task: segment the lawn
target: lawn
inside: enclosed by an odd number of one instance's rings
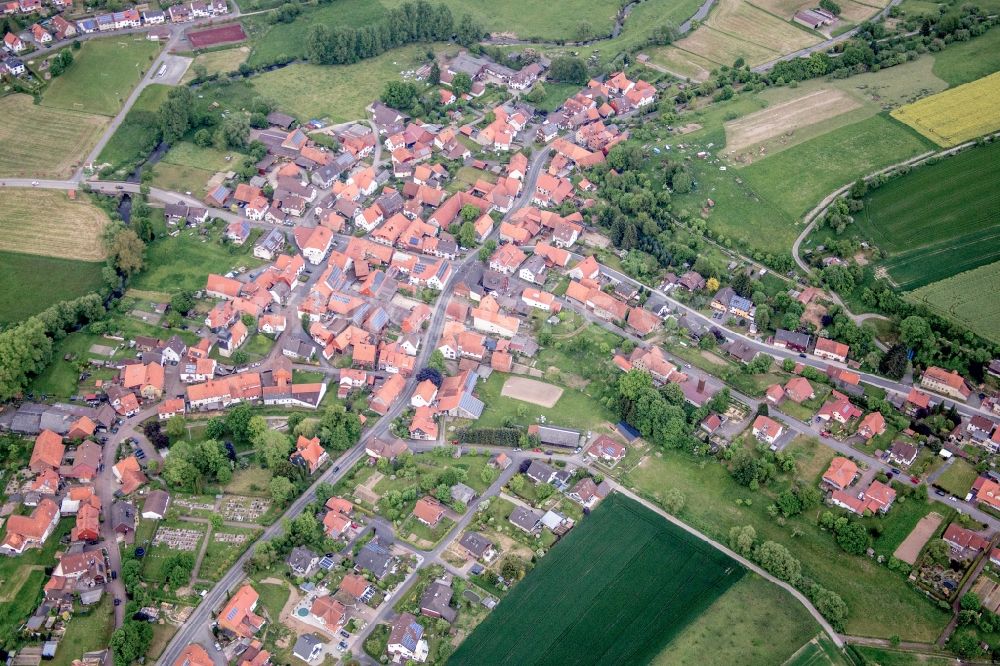
[[[607,664],[647,662],[741,578],[746,571],[726,556],[637,503],[615,493],[607,498],[530,572],[456,650],[451,664],[524,664],[542,662]],[[516,639],[528,635],[532,640]]]
[[[256,496],[268,496],[267,488],[272,476],[272,471],[253,465],[251,467],[234,471],[232,480],[223,488],[225,493],[233,495]]]
[[[543,86],[545,94],[541,102],[535,105],[537,109],[550,112],[558,108],[572,95],[580,91],[580,86],[576,84],[568,83],[545,82]]]
[[[953,42],[944,50],[934,55],[934,73],[952,85],[959,85],[970,82],[1000,70],[1000,31],[991,29],[981,36],[965,42]]]
[[[938,314],[966,326],[975,333],[994,342],[1000,342],[1000,302],[994,298],[981,298],[981,294],[989,294],[1000,285],[1000,260],[925,286],[907,294],[907,299],[922,304]]]
[[[552,408],[545,408],[528,402],[501,396],[501,391],[504,383],[509,375],[501,373],[493,373],[487,381],[479,384],[477,391],[478,396],[486,405],[481,417],[476,423],[474,427],[500,427],[508,420],[521,424],[528,424],[537,422],[539,416],[544,415],[549,424],[585,430],[593,429],[605,422],[614,420],[614,415],[600,403],[578,390],[565,388],[560,398]]]
[[[222,576],[256,539],[263,530],[247,528],[238,528],[226,526],[217,531],[213,530],[206,551],[205,556],[196,577],[214,582],[219,580]],[[215,539],[217,534],[237,534],[244,535],[248,538],[241,544],[219,541]]]
[[[455,525],[454,521],[446,517],[442,518],[436,525],[432,527],[421,522],[411,515],[406,518],[397,530],[397,536],[420,549],[429,550],[439,543],[450,531]]]
[[[223,274],[234,268],[244,266],[249,269],[262,265],[262,261],[252,256],[250,244],[235,246],[221,243],[216,233],[206,240],[193,230],[184,230],[178,236],[158,238],[147,247],[146,266],[142,272],[132,280],[131,286],[137,289],[173,293],[183,290],[195,291],[205,287],[207,276],[211,273]]]
[[[4,324],[19,321],[37,313],[58,302],[72,299],[95,291],[102,285],[101,270],[104,264],[0,251],[0,265],[4,266],[0,274],[0,324]],[[25,294],[31,294],[31,298],[25,298]]]
[[[181,553],[191,553],[196,560],[210,525],[180,520],[172,520],[168,519],[154,524],[155,529],[153,535],[163,527],[195,531],[200,533],[194,550],[188,551],[171,548],[165,544],[149,545],[143,558],[142,578],[148,582],[164,583],[163,567],[172,556]]]
[[[1000,193],[993,185],[1000,172],[1000,144],[992,143],[919,167],[871,192],[865,199],[863,211],[856,217],[858,231],[888,255],[885,265],[894,281],[903,289],[912,289],[1000,259]]]
[[[653,666],[683,665],[702,666],[710,653],[712,663],[769,666],[783,663],[819,631],[819,626],[806,609],[786,591],[754,574],[748,574],[722,595],[673,639],[652,662]]]
[[[153,148],[158,134],[157,130],[158,122],[157,111],[172,87],[161,84],[154,84],[144,88],[135,104],[127,113],[122,123],[116,130],[97,158],[99,164],[110,164],[116,169],[130,167],[139,160],[145,157],[147,152]],[[112,177],[118,177],[125,174],[116,172]]]
[[[88,152],[95,144],[109,121],[103,116],[35,105],[31,97],[24,94],[13,94],[0,98],[0,116],[5,120],[0,125],[0,145],[4,146],[0,154],[0,174],[13,177],[38,177],[67,178],[82,164]]]
[[[211,147],[205,148],[199,147],[189,142],[180,142],[172,147],[160,162],[153,167],[153,184],[167,190],[189,192],[198,198],[207,191],[209,180],[218,172],[232,171],[241,164],[244,156],[232,150],[221,151]]]
[[[233,48],[203,53],[197,55],[183,77],[181,83],[188,83],[196,77],[196,70],[199,66],[204,67],[206,75],[225,74],[238,70],[240,64],[246,61],[250,51],[247,46],[239,46]]]
[[[281,610],[288,599],[289,595],[289,589],[286,584],[258,583],[254,582],[253,587],[258,592],[260,599],[260,606],[272,622],[277,622]]]
[[[877,115],[835,130],[742,169],[740,174],[753,189],[796,220],[805,214],[830,192],[871,172],[933,149],[933,144],[910,129],[884,115]]]
[[[161,48],[160,44],[145,39],[144,35],[136,34],[104,39],[87,40],[79,50],[74,52],[75,61],[65,73],[51,82],[42,97],[42,106],[92,113],[108,116],[116,115]]]
[[[753,525],[760,540],[773,540],[789,547],[802,564],[803,575],[838,593],[848,605],[849,613],[845,634],[884,637],[899,634],[904,640],[931,641],[938,636],[948,620],[948,615],[938,609],[907,584],[902,576],[891,574],[871,559],[846,555],[829,535],[817,529],[816,520],[823,508],[787,520],[784,526],[779,525],[766,511],[774,493],[789,487],[787,483],[775,483],[763,492],[755,493],[736,483],[724,467],[712,462],[700,462],[683,453],[666,451],[648,458],[626,476],[626,482],[658,502],[667,488],[676,488],[689,499],[677,517],[711,537],[725,541],[733,526]],[[749,507],[746,502],[736,505],[735,499],[753,500]]]
[[[99,236],[110,219],[103,210],[95,206],[83,195],[78,195],[76,200],[71,200],[67,193],[59,190],[40,190],[17,188],[3,188],[0,192],[0,251],[18,252],[90,262],[102,261],[106,255]]]
[[[968,463],[961,459],[955,459],[953,463],[936,479],[935,484],[960,499],[963,499],[969,492],[978,475],[977,471]]]
[[[60,541],[62,537],[68,534],[73,524],[72,520],[62,520],[40,549],[29,549],[21,556],[0,558],[0,629],[0,646],[12,648],[12,640],[17,634],[17,629],[33,611],[42,597],[42,588],[48,577],[43,569],[55,566],[55,552],[61,548]]]
[[[254,88],[264,97],[280,101],[280,111],[296,116],[301,123],[314,118],[328,118],[333,124],[364,118],[366,108],[389,81],[400,81],[401,71],[414,69],[426,60],[426,54],[434,45],[413,45],[392,50],[359,63],[348,65],[324,66],[296,64],[264,73],[252,79]]]
[[[922,518],[933,511],[944,517],[943,524],[948,524],[952,519],[954,511],[940,503],[934,503],[910,497],[901,502],[897,499],[889,513],[884,516],[867,518],[864,522],[870,526],[877,524],[881,526],[883,532],[873,541],[873,547],[878,555],[890,557]]]
[[[60,644],[61,646],[53,660],[47,663],[51,666],[69,666],[84,653],[108,647],[111,634],[114,629],[112,597],[106,593],[95,607],[78,607],[67,627],[66,632]]]

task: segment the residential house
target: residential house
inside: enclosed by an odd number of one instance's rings
[[[446,510],[437,499],[430,496],[425,496],[418,500],[413,510],[413,516],[426,525],[433,527],[437,525],[444,516]]]
[[[886,429],[886,423],[884,418],[880,412],[876,411],[866,415],[859,425],[857,430],[857,434],[866,440],[869,440],[884,433]]]
[[[217,619],[218,625],[221,630],[234,634],[238,638],[248,638],[256,634],[266,623],[265,619],[254,613],[259,601],[259,596],[255,589],[249,584],[244,584],[230,599],[220,612]]]
[[[846,363],[847,358],[849,351],[849,346],[845,344],[826,338],[818,338],[816,342],[814,353],[817,357],[842,363]]]
[[[752,425],[752,432],[755,438],[759,440],[767,443],[773,447],[785,430],[781,424],[767,416],[758,415]]]
[[[131,455],[115,464],[112,468],[113,473],[116,479],[121,485],[121,494],[128,495],[134,492],[140,487],[145,484],[147,480],[135,455]]]
[[[343,625],[346,618],[346,607],[339,601],[329,595],[317,597],[313,602],[310,608],[310,613],[311,617],[322,625],[331,633],[336,633]]]
[[[318,437],[308,439],[300,435],[296,442],[296,449],[291,455],[290,459],[292,463],[298,465],[307,469],[310,474],[314,474],[317,470],[329,460],[328,454],[322,446]]]
[[[516,506],[510,515],[508,519],[510,523],[527,533],[532,534],[537,533],[540,527],[541,521],[541,516],[537,513],[531,510],[521,506]]]
[[[942,536],[943,540],[948,543],[951,548],[953,558],[960,560],[968,559],[977,555],[988,547],[990,543],[986,538],[971,530],[962,527],[955,523],[951,523]]]
[[[427,641],[423,639],[424,630],[411,613],[402,613],[394,621],[390,633],[387,646],[387,652],[395,663],[403,663],[410,661],[421,663],[426,661],[429,650]]]
[[[35,473],[40,473],[48,469],[59,470],[65,451],[65,447],[62,442],[62,436],[50,430],[42,430],[36,437],[29,463],[29,469]]]
[[[463,535],[459,541],[459,545],[466,551],[467,557],[474,560],[480,560],[489,563],[496,557],[497,553],[495,546],[492,542],[480,533],[472,531],[468,531]]]
[[[888,460],[892,464],[897,464],[906,467],[912,465],[918,455],[919,449],[916,445],[900,441],[894,441],[890,447]]]
[[[834,489],[844,491],[852,484],[858,473],[858,468],[856,464],[847,458],[840,456],[833,458],[828,468],[824,473],[822,477],[822,482]]]
[[[9,555],[19,555],[29,548],[41,547],[54,530],[58,522],[60,515],[59,506],[51,499],[43,497],[28,516],[14,514],[7,518],[5,538],[0,545],[0,552]]]
[[[286,559],[286,564],[295,576],[308,577],[314,570],[320,559],[318,555],[310,549],[304,546],[296,546]]]
[[[937,366],[930,366],[924,371],[920,381],[922,387],[948,396],[959,401],[964,402],[968,399],[972,392],[962,376],[954,371],[947,371]]]
[[[394,562],[395,560],[388,547],[376,536],[360,550],[354,561],[357,569],[371,572],[377,579],[381,580],[391,571],[395,569]]]
[[[457,609],[451,607],[450,603],[453,596],[453,590],[449,582],[440,579],[431,582],[425,589],[420,598],[419,605],[421,615],[428,617],[443,619],[449,623],[453,623],[457,615]]]
[[[602,462],[609,466],[613,467],[623,460],[627,452],[627,448],[623,445],[613,440],[609,437],[605,435],[599,435],[591,445],[587,449],[585,454],[594,460]]]
[[[170,497],[166,491],[161,489],[156,489],[151,491],[147,496],[141,514],[143,518],[161,520],[165,518],[169,507]]]

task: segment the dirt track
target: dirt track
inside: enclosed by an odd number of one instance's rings
[[[895,551],[894,557],[911,565],[915,563],[921,550],[934,533],[943,519],[939,514],[933,512],[923,517]]]
[[[836,89],[823,89],[767,108],[726,124],[726,149],[728,153],[735,154],[756,145],[784,134],[791,133],[803,127],[809,126],[851,111],[862,106],[860,102],[842,90]]]

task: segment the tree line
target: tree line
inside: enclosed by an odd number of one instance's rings
[[[468,14],[463,15],[460,21],[456,23],[449,8],[441,3],[433,5],[423,0],[414,3],[408,2],[388,11],[386,17],[375,23],[358,27],[337,26],[321,23],[312,26],[306,36],[306,55],[310,62],[323,65],[348,64],[379,55],[390,49],[409,44],[451,40],[453,36],[460,44],[468,45],[480,39],[484,32],[483,27]]]

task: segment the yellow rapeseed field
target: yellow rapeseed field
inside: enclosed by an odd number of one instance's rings
[[[997,107],[1000,102],[1000,71],[967,84],[930,96],[894,110],[891,115],[941,146],[950,147],[1000,129],[1000,116],[997,112]]]

